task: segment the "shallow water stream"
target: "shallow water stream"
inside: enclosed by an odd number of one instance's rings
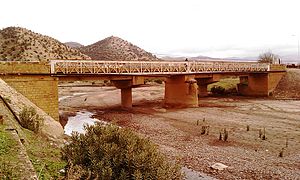
[[[75,131],[79,133],[84,133],[84,126],[85,124],[90,125],[92,125],[96,123],[97,122],[104,122],[92,117],[93,113],[86,111],[81,111],[76,113],[76,116],[70,117],[69,116],[68,121],[64,128],[65,132],[65,134],[70,135],[71,135],[72,132]]]

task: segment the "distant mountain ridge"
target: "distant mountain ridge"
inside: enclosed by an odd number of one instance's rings
[[[157,57],[146,51],[129,42],[118,37],[112,36],[109,37],[104,39],[93,44],[79,48],[80,51],[85,54],[96,60],[101,60],[120,61],[155,61],[159,60]]]
[[[235,57],[221,58],[217,58],[206,56],[199,55],[197,56],[175,56],[163,54],[164,55],[158,55],[162,60],[177,61],[182,61],[188,59],[190,61],[257,61],[257,57]]]
[[[72,48],[79,48],[85,46],[77,42],[65,42],[64,44]]]
[[[9,27],[4,29],[0,30],[0,60],[7,61],[47,61],[53,59],[90,59],[90,57],[86,55],[75,49],[69,47],[55,39],[51,37],[32,32],[32,31],[24,28],[18,27]]]

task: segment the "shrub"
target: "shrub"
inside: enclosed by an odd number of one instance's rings
[[[25,106],[19,114],[20,121],[20,125],[25,128],[30,130],[36,133],[39,131],[41,125],[43,124],[44,120],[44,119],[37,114],[36,110],[32,107],[27,107]]]
[[[283,147],[279,153],[279,157],[283,157],[284,152],[284,148]]]
[[[165,157],[160,154],[156,146],[147,139],[140,138],[130,130],[125,128],[119,128],[113,125],[103,126],[99,123],[94,126],[85,126],[86,134],[73,133],[69,144],[62,148],[62,158],[68,162],[66,169],[67,178],[72,177],[71,171],[76,171],[76,169],[80,169],[80,174],[75,176],[85,179],[164,179],[180,179],[181,175],[179,170],[179,166],[172,165],[166,161]]]
[[[224,139],[222,140],[227,141],[228,139],[228,132],[225,127],[224,132]]]
[[[225,94],[237,94],[237,90],[236,87],[230,87],[232,88],[225,89],[224,95]]]
[[[202,125],[201,131],[201,135],[205,135],[204,134],[208,135],[209,134],[209,130],[210,126],[206,125],[204,125],[203,127]]]
[[[164,82],[160,79],[155,79],[154,82],[158,84],[162,84]]]
[[[212,93],[217,95],[221,95],[225,94],[225,88],[221,86],[213,86],[211,89],[211,91]]]

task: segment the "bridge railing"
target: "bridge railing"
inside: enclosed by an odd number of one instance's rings
[[[147,61],[108,61],[86,60],[50,60],[51,70],[51,74],[129,74],[127,75],[134,74],[138,75],[141,74],[192,74],[197,73],[220,72],[262,72],[271,70],[269,64],[255,63],[223,62],[196,62],[198,61],[181,62],[159,61],[161,62]]]

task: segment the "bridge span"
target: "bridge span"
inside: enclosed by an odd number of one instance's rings
[[[0,61],[0,77],[7,83],[21,93],[54,118],[58,120],[58,81],[110,80],[115,86],[121,90],[121,105],[125,108],[132,108],[132,88],[144,84],[145,79],[154,77],[162,79],[165,85],[165,92],[164,105],[171,106],[198,107],[198,97],[207,96],[207,85],[218,81],[225,76],[237,76],[241,79],[237,87],[238,92],[242,95],[251,96],[269,96],[273,91],[284,74],[286,70],[284,65],[274,64],[266,64],[250,62],[224,62],[216,61],[212,62],[190,61],[171,61],[120,61],[122,62],[112,61],[82,60],[52,60],[49,62],[15,62]]]
[[[182,62],[170,61],[120,61],[122,62],[114,61],[108,61],[86,60],[82,61],[72,60],[53,60],[50,62],[51,66],[51,74],[65,74],[63,75],[72,74],[104,74],[141,75],[177,75],[188,74],[211,73],[240,72],[264,72],[271,71],[271,65],[264,63],[242,62],[222,62],[214,61],[216,62],[186,61]]]

